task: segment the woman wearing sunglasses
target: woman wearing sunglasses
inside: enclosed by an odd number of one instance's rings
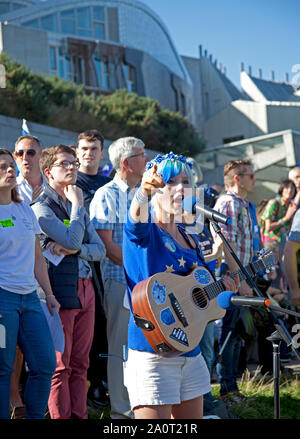
[[[38,237],[40,229],[34,214],[29,206],[20,200],[17,192],[16,171],[13,155],[9,151],[1,148],[0,153],[0,313],[1,317],[0,322],[0,419],[9,418],[10,392],[10,379],[13,368],[17,342],[23,353],[29,369],[29,373],[24,396],[27,418],[41,419],[45,416],[50,389],[51,380],[56,364],[54,348],[48,325],[37,295],[36,290],[39,282],[46,295],[46,300],[50,313],[54,313],[52,308],[59,309],[59,305],[53,294],[49,280],[46,264],[41,252]]]

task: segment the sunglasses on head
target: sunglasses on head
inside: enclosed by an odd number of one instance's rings
[[[22,150],[15,151],[15,155],[18,157],[23,157],[24,153],[28,153],[26,154],[30,157],[34,157],[36,153],[37,152],[33,149],[24,150],[20,149]]]

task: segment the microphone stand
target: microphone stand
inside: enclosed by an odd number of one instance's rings
[[[298,351],[294,346],[292,338],[284,324],[272,310],[278,311],[295,316],[300,317],[300,314],[293,311],[271,305],[266,308],[272,317],[276,330],[267,340],[272,342],[273,348],[273,366],[274,388],[274,418],[279,420],[280,416],[279,390],[280,362],[280,344],[282,340],[286,342],[287,346],[291,346],[293,351],[298,359],[300,361],[300,355]],[[249,285],[255,292],[257,296],[265,297],[259,289],[254,281],[242,264],[229,243],[223,234],[217,222],[211,220],[211,223],[214,230],[220,237],[233,258],[244,275]]]

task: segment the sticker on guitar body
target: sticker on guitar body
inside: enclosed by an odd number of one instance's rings
[[[211,282],[212,278],[212,277],[208,271],[204,268],[199,268],[194,271],[194,278],[199,284],[203,285],[207,285]]]
[[[171,334],[170,333],[170,338],[171,338],[182,344],[186,346],[189,346],[188,339],[186,334],[182,329],[178,328],[174,328]]]
[[[166,285],[159,285],[158,281],[156,280],[155,279],[154,284],[152,290],[152,296],[155,302],[159,305],[163,304],[166,300]]]
[[[169,307],[162,310],[160,315],[161,321],[161,322],[167,326],[173,325],[172,324],[176,321],[172,312],[170,308]]]

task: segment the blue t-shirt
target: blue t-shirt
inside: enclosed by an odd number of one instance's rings
[[[197,255],[196,249],[187,249],[180,246],[169,233],[157,226],[149,217],[149,223],[135,223],[128,212],[127,223],[124,224],[123,235],[123,262],[129,299],[131,305],[131,294],[134,287],[137,283],[157,273],[168,271],[177,274],[186,274],[197,265],[201,266],[204,265]],[[133,316],[131,311],[128,332],[128,347],[135,350],[151,352],[155,352],[148,342],[141,329],[136,326]],[[201,351],[198,345],[194,350],[182,355],[189,356],[196,356]]]
[[[88,213],[89,211],[89,206],[92,199],[96,191],[101,187],[108,183],[111,179],[111,178],[104,176],[99,172],[98,174],[94,175],[89,175],[78,171],[76,186],[82,189],[84,198],[84,205]]]

